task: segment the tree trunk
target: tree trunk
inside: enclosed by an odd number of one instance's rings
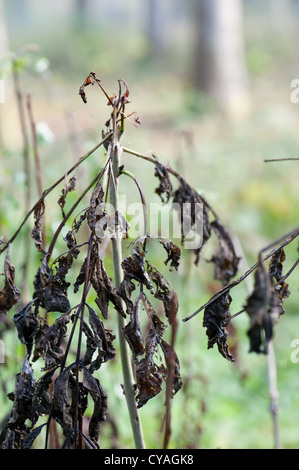
[[[245,62],[244,41],[242,15],[242,0],[195,0],[195,11],[196,25],[198,30],[195,54],[195,86],[207,93],[214,99],[225,114],[231,117],[242,117],[249,112],[249,98],[247,72]]]

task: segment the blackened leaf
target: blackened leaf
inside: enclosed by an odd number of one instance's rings
[[[156,290],[154,294],[155,298],[156,298],[162,301],[164,306],[165,314],[169,321],[171,322],[171,318],[175,316],[177,312],[178,308],[178,300],[177,295],[170,284],[158,270],[157,268],[147,261],[146,260],[147,272],[151,280],[156,286]]]
[[[248,298],[244,308],[250,319],[250,325],[247,333],[250,340],[250,352],[263,353],[267,353],[267,346],[273,335],[273,326],[277,321],[281,312],[281,309],[279,303],[279,297],[276,292],[272,279],[268,274],[264,268],[264,266],[259,266],[255,273],[255,279],[253,292],[251,294]]]
[[[198,264],[200,255],[202,248],[211,235],[211,229],[209,219],[208,207],[205,202],[189,184],[182,177],[178,178],[180,184],[179,188],[174,192],[173,203],[180,206],[181,240],[182,244],[184,244],[188,230],[193,230],[194,233],[198,234],[201,238],[200,246],[194,250],[196,257],[195,264]]]
[[[44,217],[45,208],[44,199],[42,199],[36,207],[34,211],[34,227],[31,232],[31,235],[34,241],[36,247],[39,252],[43,251],[42,248],[42,244],[43,242],[42,237],[43,215]]]
[[[209,305],[204,310],[203,326],[207,328],[206,333],[208,337],[208,349],[213,347],[215,343],[216,344],[221,355],[228,360],[233,362],[234,358],[229,351],[227,342],[227,338],[228,334],[225,328],[228,324],[230,320],[230,316],[229,307],[232,299],[231,298],[228,291],[215,300]]]
[[[104,328],[103,322],[100,319],[94,310],[87,304],[89,312],[89,323],[94,334],[95,341],[97,346],[99,355],[102,359],[102,362],[106,362],[111,359],[115,357],[116,352],[115,348],[113,344],[115,337],[110,330]]]
[[[74,293],[78,292],[80,285],[81,285],[85,282],[86,270],[87,262],[87,258],[85,258],[85,260],[83,262],[79,273],[74,284]]]
[[[48,312],[52,312],[51,311],[64,313],[70,309],[70,304],[66,295],[66,291],[69,283],[66,283],[64,278],[59,275],[55,276],[53,270],[49,268],[49,267],[46,261],[46,257],[44,257],[35,277],[34,282],[34,289],[35,287],[34,297],[37,297],[42,307],[44,307]]]
[[[76,184],[76,176],[72,176],[69,181],[62,190],[62,192],[57,202],[61,209],[63,217],[65,217],[64,208],[66,201],[66,197],[68,193],[74,190],[75,190]]]
[[[53,324],[48,328],[45,334],[44,338],[43,357],[45,361],[45,365],[44,370],[48,370],[53,368],[60,364],[64,356],[64,351],[61,347],[63,341],[66,335],[67,331],[67,325],[69,322],[69,316],[67,312],[55,320]]]
[[[50,383],[51,385],[52,378],[57,368],[53,368],[52,370],[48,371],[42,376],[40,377],[36,383],[34,392],[33,397],[33,406],[40,416],[41,415],[49,414],[51,410],[51,399],[49,389]]]
[[[173,268],[177,270],[179,266],[180,259],[181,253],[181,249],[175,244],[170,240],[161,240],[160,242],[164,247],[168,255],[168,257],[165,261],[166,266],[170,260],[170,269],[172,272]]]
[[[137,403],[137,407],[139,408],[146,404],[148,400],[152,398],[162,391],[162,384],[163,378],[160,369],[152,362],[148,363],[147,358],[143,358],[136,366],[136,375],[137,381],[138,393],[136,397]]]
[[[113,285],[111,279],[108,275],[103,264],[103,261],[97,256],[91,278],[91,283],[97,294],[95,301],[99,308],[105,320],[108,316],[108,312],[109,302],[112,302],[116,310],[125,318],[125,312],[123,311],[121,299]]]
[[[88,392],[91,396],[94,402],[94,407],[92,415],[89,424],[89,436],[93,442],[97,443],[99,435],[101,428],[101,424],[106,420],[107,410],[108,412],[107,403],[107,396],[100,384],[98,380],[94,377],[91,374],[84,366],[83,368],[83,385]]]
[[[151,291],[154,290],[144,266],[145,254],[142,247],[137,244],[133,246],[132,255],[124,259],[122,263],[122,267],[124,271],[124,276],[130,279],[132,279],[143,284]]]
[[[173,370],[172,385],[173,394],[175,394],[180,390],[182,386],[182,382],[180,374],[180,365],[178,357],[175,351],[171,345],[166,342],[162,337],[161,340],[162,348],[167,366],[167,371]]]
[[[15,275],[15,269],[10,260],[9,249],[8,247],[7,251],[4,264],[4,286],[2,290],[0,290],[0,313],[6,313],[19,301],[20,297],[20,290],[16,287],[14,283]]]
[[[147,401],[157,395],[162,389],[162,381],[166,374],[164,364],[157,364],[157,359],[158,349],[161,344],[161,339],[166,328],[166,325],[161,321],[156,313],[154,308],[148,298],[144,296],[145,307],[150,318],[150,322],[151,328],[145,342],[145,357],[136,364],[136,374],[138,393],[136,398],[138,408],[142,407]]]
[[[164,165],[163,165],[157,161],[156,163],[155,172],[155,176],[159,178],[160,182],[160,183],[159,187],[155,189],[156,194],[158,194],[163,202],[168,202],[170,198],[172,195],[172,185],[169,176],[168,172]],[[164,198],[164,193],[165,195],[165,201]]]
[[[130,322],[122,329],[123,333],[132,351],[132,358],[133,362],[137,362],[137,356],[144,354],[144,347],[142,341],[142,336],[140,324],[140,310],[142,299],[142,292],[137,298],[134,303],[132,311],[131,318]]]
[[[70,400],[71,393],[70,388],[70,375],[72,364],[62,371],[60,375],[56,379],[54,383],[53,389],[52,408],[52,416],[58,423],[62,428],[65,436],[69,436],[72,430],[72,426],[73,422],[70,412],[71,405]]]
[[[43,423],[32,430],[24,440],[21,447],[23,449],[30,449],[34,441],[40,434],[42,430],[47,423]]]
[[[38,418],[38,414],[33,405],[33,395],[35,388],[35,382],[32,369],[27,356],[26,356],[20,373],[16,377],[14,394],[13,395],[13,408],[9,419],[0,437],[0,445],[2,449],[6,449],[10,448],[15,449],[20,449],[24,441],[30,433],[30,429],[26,422],[29,419],[34,426]]]
[[[211,261],[215,263],[215,278],[220,280],[223,285],[227,285],[230,281],[233,276],[237,273],[240,258],[236,256],[234,245],[228,232],[226,228],[216,218],[210,225],[212,230],[214,231],[218,238],[220,246],[219,251],[212,257]]]
[[[144,262],[145,264],[145,254],[141,245],[135,244],[133,248],[132,256],[125,258],[122,263],[122,267],[124,271],[124,276],[118,290],[118,293],[125,303],[126,304],[127,312],[130,316],[132,314],[133,304],[131,300],[131,294],[135,289],[135,285],[132,281],[134,280],[143,284],[153,293],[153,286],[151,282],[148,274],[145,269]]]
[[[16,314],[13,318],[15,324],[18,332],[18,337],[21,342],[26,345],[28,357],[29,355],[30,357],[32,349],[35,336],[39,328],[39,321],[35,307],[32,301],[26,305],[26,307]]]
[[[283,248],[281,248],[275,252],[271,258],[269,265],[269,275],[274,277],[276,281],[279,281],[282,276],[283,268],[283,262],[285,261],[286,257]]]
[[[106,213],[103,209],[104,196],[104,190],[102,185],[100,177],[91,195],[89,207],[87,213],[87,222],[91,230],[95,232],[96,225],[99,220],[104,217]]]

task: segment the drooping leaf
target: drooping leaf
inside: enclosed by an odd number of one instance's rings
[[[61,363],[64,357],[64,351],[61,346],[67,332],[67,325],[69,322],[69,314],[65,313],[56,319],[52,325],[48,327],[44,336],[43,341],[44,342],[43,349],[43,357],[45,361],[45,365],[43,370],[47,370],[51,369],[55,367]]]
[[[175,244],[170,240],[161,240],[160,242],[164,247],[168,255],[168,258],[163,262],[167,265],[170,260],[170,271],[174,270],[173,269],[177,270],[179,266],[181,254],[181,249]]]
[[[175,351],[171,345],[166,342],[163,338],[161,338],[161,342],[164,355],[166,364],[167,364],[167,371],[173,370],[172,385],[173,394],[175,394],[181,389],[182,385],[182,381],[180,373],[180,365],[178,357]]]
[[[52,407],[52,411],[51,415],[58,423],[62,427],[64,435],[67,437],[71,434],[73,427],[73,420],[70,411],[71,407],[70,398],[71,393],[70,388],[70,377],[71,369],[73,365],[70,365],[63,370],[54,382],[53,386]]]
[[[116,351],[113,342],[115,338],[111,331],[105,328],[103,323],[98,316],[94,310],[87,304],[89,312],[89,323],[93,332],[94,336],[95,343],[97,347],[99,356],[101,358],[101,362],[106,362],[111,359],[115,358]]]
[[[142,292],[137,298],[134,303],[129,323],[122,330],[125,337],[132,351],[132,361],[137,363],[137,356],[144,354],[144,347],[142,341],[142,336],[140,322],[140,311],[142,299]]]
[[[217,253],[212,257],[211,261],[215,263],[215,278],[220,280],[223,285],[227,285],[231,279],[237,272],[240,259],[236,254],[233,242],[227,230],[220,221],[217,219],[210,224],[211,228],[215,233],[219,241],[220,247]]]
[[[151,282],[148,274],[145,269],[145,254],[142,247],[137,244],[133,244],[133,250],[132,255],[124,259],[122,263],[122,267],[124,272],[124,276],[118,290],[118,293],[125,303],[126,304],[127,312],[131,316],[133,308],[133,303],[131,300],[131,295],[135,288],[134,280],[144,285],[153,293],[153,286]]]
[[[175,318],[178,308],[178,298],[176,293],[169,282],[168,282],[156,267],[150,263],[151,262],[146,261],[147,271],[148,275],[151,280],[156,286],[156,290],[154,294],[154,297],[162,301],[164,306],[165,314],[169,321],[171,322],[171,318]]]
[[[148,400],[152,398],[162,391],[162,385],[163,377],[161,371],[154,362],[148,363],[147,359],[144,358],[136,364],[136,369],[137,385],[138,389],[138,393],[136,397],[137,403],[137,407],[140,408],[146,404]]]
[[[44,199],[41,199],[41,200],[34,210],[34,227],[31,232],[31,235],[34,241],[37,251],[42,252],[42,247],[43,239],[42,241],[43,223],[43,218],[45,210],[45,208]]]
[[[168,171],[167,170],[164,165],[163,165],[157,161],[156,163],[155,170],[155,176],[159,178],[160,183],[159,187],[155,189],[156,194],[158,194],[163,202],[169,202],[171,195],[172,197],[173,190]],[[164,193],[165,195],[165,200],[164,197]]]
[[[95,233],[96,225],[99,220],[106,215],[106,211],[104,209],[104,190],[102,186],[101,179],[99,178],[91,195],[89,206],[87,213],[87,222],[89,226],[93,233]]]
[[[277,250],[272,256],[270,260],[269,267],[269,275],[273,277],[277,282],[281,279],[283,271],[283,264],[286,258],[285,252],[284,251],[282,247],[281,249]]]
[[[200,237],[199,246],[193,249],[196,255],[195,264],[198,264],[200,255],[202,248],[211,235],[211,230],[208,209],[204,201],[194,189],[182,177],[178,178],[180,185],[178,189],[174,192],[173,203],[180,206],[181,241],[184,246],[186,236],[188,235],[187,231],[191,230]]]
[[[21,342],[26,345],[27,351],[28,356],[32,355],[31,354],[35,336],[39,328],[39,321],[36,309],[32,302],[29,302],[21,311],[14,315],[13,319],[17,329],[18,333],[18,337]]]
[[[13,409],[7,423],[0,436],[0,449],[18,449],[22,448],[22,444],[26,439],[30,433],[30,428],[26,420],[30,420],[33,426],[35,424],[38,418],[38,414],[33,405],[33,396],[35,388],[35,382],[32,369],[27,356],[26,356],[20,373],[16,377],[14,393],[12,394],[13,404]]]
[[[278,320],[281,313],[279,298],[275,289],[272,279],[266,271],[263,266],[259,266],[256,270],[254,278],[254,287],[253,291],[248,298],[244,308],[248,315],[250,320],[250,325],[247,333],[250,340],[250,352],[263,353],[267,353],[267,346],[273,335],[273,329],[274,325]]]
[[[92,415],[89,424],[89,435],[91,439],[94,443],[97,443],[102,424],[106,419],[108,409],[107,406],[107,395],[104,391],[98,380],[94,377],[91,374],[87,368],[83,366],[83,385],[88,392],[92,398],[94,403],[94,407]]]
[[[109,302],[111,301],[118,312],[125,318],[125,312],[123,311],[121,299],[112,283],[111,279],[108,275],[105,269],[102,259],[100,259],[97,255],[96,258],[90,281],[94,289],[97,294],[95,301],[105,319],[108,317],[108,312]]]
[[[158,353],[158,348],[161,344],[161,339],[166,328],[166,325],[161,321],[156,313],[154,308],[148,298],[144,296],[145,307],[150,318],[150,322],[151,328],[145,341],[145,357],[140,360],[136,365],[136,374],[138,393],[136,397],[138,409],[139,408],[146,404],[148,400],[157,395],[162,389],[162,381],[166,374],[166,370],[164,364],[157,364],[157,360],[156,356]]]
[[[71,177],[67,185],[65,182],[65,185],[59,198],[57,202],[61,209],[63,217],[65,217],[64,208],[66,201],[67,194],[72,191],[75,190],[76,186],[76,176],[72,176],[74,177]]]
[[[228,324],[230,320],[230,314],[229,309],[231,301],[231,297],[228,291],[223,294],[204,309],[203,325],[206,329],[206,333],[208,337],[208,349],[213,347],[215,343],[216,344],[221,355],[233,363],[234,359],[230,352],[228,347],[227,340],[228,334],[225,328]]]
[[[46,415],[50,413],[51,409],[51,398],[50,394],[49,387],[52,381],[53,376],[57,368],[53,368],[40,377],[36,383],[34,392],[33,397],[33,404],[34,408],[38,413],[40,415]]]
[[[22,444],[21,448],[24,449],[30,449],[32,446],[35,440],[40,434],[44,427],[45,427],[47,423],[43,423],[32,430],[23,441]]]
[[[43,307],[49,312],[59,312],[64,313],[70,309],[70,304],[66,294],[66,291],[69,284],[66,282],[64,277],[58,273],[55,277],[53,270],[48,265],[46,261],[46,257],[44,257],[40,266],[34,279],[34,289],[35,287],[34,297],[37,297],[42,307]]]
[[[13,265],[10,260],[9,248],[8,246],[5,259],[4,266],[4,287],[0,291],[0,313],[6,313],[19,301],[20,297],[20,290],[16,287],[14,283],[15,275],[15,269]]]

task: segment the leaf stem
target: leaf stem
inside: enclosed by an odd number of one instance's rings
[[[135,398],[133,373],[130,358],[129,348],[122,331],[125,325],[125,319],[120,315],[118,315],[118,327],[120,352],[123,375],[124,383],[124,390],[130,417],[132,430],[136,448],[139,449],[145,448],[142,428],[140,419]],[[122,150],[118,140],[116,138],[116,131],[114,128],[113,137],[113,141],[109,148],[111,153],[112,167],[112,183],[110,186],[110,202],[116,212],[118,209],[118,178],[121,154]],[[116,289],[119,287],[122,279],[122,267],[121,269],[122,254],[121,237],[116,234],[115,238],[112,239],[112,250],[114,277],[114,281]]]

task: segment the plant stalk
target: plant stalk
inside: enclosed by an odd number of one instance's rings
[[[127,403],[135,445],[136,449],[144,449],[145,445],[143,436],[143,432],[135,398],[134,387],[134,378],[130,358],[130,353],[129,348],[122,331],[125,325],[125,319],[120,315],[118,315],[118,328],[120,352],[124,384],[124,391]],[[110,202],[115,211],[118,211],[118,177],[121,153],[122,149],[118,141],[112,143],[110,150],[111,150],[112,170],[112,176],[110,184]],[[118,289],[122,280],[122,267],[121,269],[122,256],[121,235],[117,234],[111,241],[112,245],[113,269],[114,273],[114,282],[116,289]]]

